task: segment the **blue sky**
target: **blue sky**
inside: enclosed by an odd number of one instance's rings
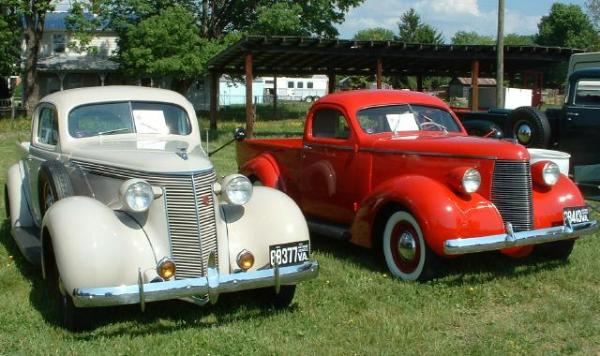
[[[341,38],[351,38],[358,30],[371,27],[385,27],[397,33],[397,24],[402,13],[412,7],[420,14],[423,21],[433,26],[443,33],[444,37],[449,40],[455,32],[462,30],[473,31],[487,35],[495,35],[497,28],[497,0],[366,0],[362,5],[351,10],[346,16],[345,22],[337,27]],[[584,8],[584,0],[564,0],[560,1],[544,0],[505,0],[505,33],[535,34],[537,30],[537,25],[541,17],[548,14],[551,6],[555,2],[578,4]]]

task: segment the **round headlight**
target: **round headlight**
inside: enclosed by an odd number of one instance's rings
[[[226,177],[223,181],[222,188],[224,193],[224,197],[226,201],[232,204],[241,205],[246,204],[250,199],[252,195],[253,190],[253,186],[248,178],[242,175],[238,174],[234,174]]]
[[[477,170],[473,168],[468,168],[465,172],[462,179],[462,186],[465,193],[472,193],[476,192],[479,188],[481,183],[481,175]]]
[[[559,166],[555,163],[550,161],[546,163],[545,164],[542,170],[542,178],[545,184],[549,186],[553,186],[554,185],[558,182],[560,175],[560,171]]]
[[[128,210],[134,212],[144,212],[149,208],[154,198],[153,189],[149,183],[140,179],[130,179],[122,184],[120,191],[120,195],[123,206]]]

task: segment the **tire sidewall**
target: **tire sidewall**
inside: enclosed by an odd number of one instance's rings
[[[511,121],[512,133],[514,138],[522,145],[528,147],[535,147],[544,148],[548,146],[550,135],[550,126],[547,118],[543,112],[530,107],[519,107],[510,113],[509,117]],[[531,137],[529,142],[527,143],[520,142],[518,138],[518,130],[523,124],[527,124],[531,130]]]
[[[418,280],[423,272],[426,260],[426,246],[422,231],[417,221],[410,213],[403,211],[397,211],[390,215],[386,222],[383,234],[382,248],[386,264],[391,274],[403,280],[411,281]],[[418,248],[419,256],[419,260],[413,271],[408,273],[401,270],[396,263],[393,255],[392,248],[393,239],[398,239],[400,236],[392,236],[394,228],[400,223],[408,223],[413,228],[417,235],[416,238],[420,248]]]

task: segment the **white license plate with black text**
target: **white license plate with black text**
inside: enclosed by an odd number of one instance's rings
[[[573,224],[589,222],[589,207],[572,207],[570,208],[564,208],[563,212],[565,221],[569,218]]]
[[[309,241],[301,241],[278,245],[271,245],[269,248],[271,268],[276,265],[280,266],[286,266],[298,264],[308,261],[310,249],[309,246]]]

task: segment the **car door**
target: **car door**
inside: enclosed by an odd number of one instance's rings
[[[39,172],[42,162],[52,159],[58,159],[60,155],[59,144],[58,119],[56,110],[54,105],[44,103],[39,105],[34,113],[31,144],[29,148],[29,153],[26,160],[26,165],[29,187],[31,195],[31,208],[33,211],[34,219],[39,226],[42,218],[40,210],[39,187]]]
[[[356,199],[357,191],[356,186],[358,177],[357,164],[356,136],[352,133],[348,119],[339,108],[331,107],[322,107],[314,111],[312,116],[308,118],[308,125],[301,156],[302,170],[300,185],[301,196],[300,200],[304,213],[309,216],[338,223],[350,223],[354,215],[354,203]]]
[[[564,116],[561,121],[560,140],[559,149],[571,153],[571,166],[599,164],[600,160],[598,153],[600,149],[600,79],[596,78],[581,78],[571,83],[569,97],[564,107]]]

